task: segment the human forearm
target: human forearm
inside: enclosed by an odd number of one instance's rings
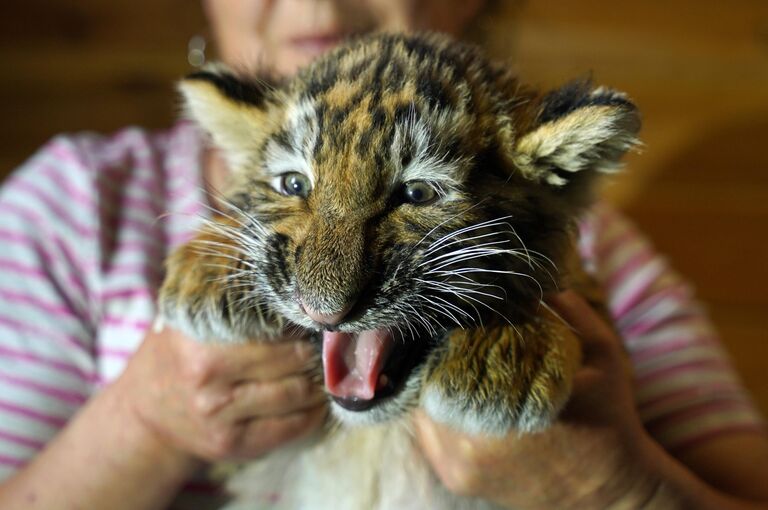
[[[649,439],[649,468],[656,481],[654,490],[649,496],[647,502],[643,507],[652,510],[681,510],[685,509],[708,510],[768,510],[768,501],[750,500],[746,498],[728,494],[704,482],[687,467],[679,462],[671,456],[658,445]]]
[[[256,342],[225,346],[193,341],[176,331],[166,328],[149,333],[119,379],[91,400],[65,429],[24,469],[0,486],[0,509],[75,509],[146,510],[166,507],[184,481],[202,462],[253,458],[314,431],[324,422],[325,397],[306,372],[314,364],[315,349],[299,337],[287,337],[281,342]]]
[[[612,450],[619,453],[620,462],[614,463],[613,476],[607,476],[601,469],[601,463],[591,462],[576,469],[571,477],[566,473],[553,468],[559,475],[555,484],[552,479],[544,486],[537,489],[548,495],[530,506],[520,504],[519,487],[515,484],[509,486],[508,497],[504,497],[504,491],[496,493],[496,502],[505,508],[516,510],[523,508],[557,508],[575,510],[590,510],[598,508],[606,510],[768,510],[768,500],[762,491],[753,492],[751,496],[746,496],[744,491],[729,490],[704,481],[698,474],[672,456],[643,431],[624,443],[624,449],[616,445]],[[755,462],[753,467],[764,474],[764,463]],[[727,457],[713,461],[728,461]],[[533,461],[527,456],[528,466]],[[583,472],[590,472],[589,476],[583,476]],[[739,467],[734,467],[735,472],[739,473]],[[552,498],[557,502],[555,507],[552,502]]]
[[[559,421],[545,431],[535,434],[514,434],[499,438],[469,436],[434,422],[423,413],[417,413],[415,423],[417,440],[439,479],[454,493],[493,501],[503,507],[512,509],[613,510],[664,509],[727,510],[768,510],[768,468],[768,444],[763,436],[754,435],[726,441],[709,439],[707,449],[699,446],[697,455],[686,455],[682,464],[662,448],[644,429],[637,414],[634,393],[625,369],[625,356],[619,340],[582,299],[567,291],[548,300],[558,313],[581,334],[585,354],[583,364],[575,379],[575,390]]]
[[[191,457],[171,449],[152,434],[135,415],[122,393],[122,381],[118,380],[115,384],[106,388],[82,409],[58,437],[25,468],[0,486],[0,507],[7,509],[44,509],[107,508],[118,510],[131,510],[164,508],[198,463]]]

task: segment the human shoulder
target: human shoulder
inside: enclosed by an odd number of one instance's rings
[[[181,123],[169,130],[156,132],[134,127],[123,129],[109,135],[90,133],[65,134],[54,137],[9,176],[0,188],[0,211],[3,216],[0,238],[18,247],[18,256],[29,261],[34,253],[54,255],[57,262],[66,261],[89,267],[120,248],[114,241],[120,239],[133,244],[149,245],[163,237],[162,227],[154,224],[158,218],[169,211],[174,211],[182,199],[195,200],[194,191],[199,188],[199,135],[189,123]]]
[[[65,237],[94,238],[108,225],[103,221],[119,216],[161,214],[172,208],[177,198],[199,185],[199,153],[202,140],[195,128],[188,123],[179,123],[170,130],[152,131],[136,127],[129,127],[108,135],[87,132],[74,134],[65,134],[54,137],[9,176],[0,189],[0,207],[25,219],[28,224],[42,223],[57,229],[62,228]]]
[[[37,178],[51,178],[61,182],[55,176],[66,177],[67,182],[84,184],[95,182],[99,176],[117,173],[128,174],[150,169],[161,175],[174,160],[186,156],[196,156],[200,145],[200,137],[196,129],[188,123],[182,122],[167,130],[156,131],[134,126],[124,128],[110,134],[91,132],[68,133],[56,135],[43,145],[39,150],[11,175],[6,184],[13,183],[15,177],[32,174]]]

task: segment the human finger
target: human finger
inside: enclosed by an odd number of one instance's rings
[[[247,378],[250,374],[241,375],[246,371],[260,365],[271,367],[279,374],[283,372],[282,365],[273,363],[276,359],[297,362],[303,367],[302,360],[309,360],[317,355],[316,350],[308,341],[308,334],[304,329],[295,328],[279,337],[269,340],[255,339],[241,343],[228,343],[202,342],[189,337],[177,329],[163,325],[152,329],[146,336],[144,344],[151,346],[162,346],[173,353],[174,364],[182,369],[182,376],[192,381],[198,386],[202,386],[212,380],[219,380],[223,377],[233,381],[243,378]],[[296,371],[292,366],[288,366],[287,371]]]
[[[288,341],[262,346],[265,353],[261,353],[251,361],[243,360],[237,369],[231,372],[232,376],[236,382],[249,380],[258,381],[268,381],[275,380],[293,375],[310,372],[319,366],[320,355],[316,347],[304,340]]]
[[[584,366],[601,365],[608,359],[612,359],[622,351],[621,343],[616,333],[583,297],[571,290],[564,291],[547,297],[547,302],[574,331],[578,336],[582,346]]]
[[[471,436],[440,423],[435,422],[421,409],[414,413],[414,426],[416,440],[424,455],[443,484],[452,493],[464,496],[480,496],[487,497],[495,492],[496,476],[488,471],[501,471],[505,473],[503,485],[508,487],[514,477],[511,462],[519,456],[520,437],[517,432],[502,437],[480,436]]]
[[[262,455],[289,442],[294,441],[307,436],[318,429],[325,421],[327,414],[327,406],[320,405],[301,411],[281,416],[276,416],[268,418],[259,418],[246,421],[240,438],[235,457],[247,459]]]
[[[569,289],[546,297],[547,303],[581,336],[585,342],[597,342],[613,341],[615,334],[605,321],[584,298],[574,291]]]
[[[327,399],[319,383],[304,375],[298,375],[285,378],[275,381],[260,382],[256,381],[249,381],[239,384],[233,388],[230,399],[216,414],[216,419],[230,423],[256,417],[264,417],[284,415],[307,409],[318,405]]]
[[[599,403],[590,401],[602,398],[600,391],[594,391],[606,384],[614,384],[621,380],[630,380],[632,371],[631,364],[620,338],[613,328],[607,323],[583,297],[573,291],[569,290],[549,297],[548,302],[565,321],[569,323],[578,335],[582,345],[583,358],[582,363],[573,380],[573,405],[588,408]],[[584,405],[575,405],[577,400]]]
[[[300,340],[291,341],[260,342],[232,345],[203,345],[198,348],[184,361],[192,378],[198,381],[200,386],[215,384],[230,384],[245,380],[270,380],[304,371],[312,367],[317,357],[316,349],[307,342]]]

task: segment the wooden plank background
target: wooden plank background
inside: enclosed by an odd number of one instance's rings
[[[768,235],[768,4],[762,0],[668,0],[664,2],[551,0],[508,3],[510,13],[497,16],[491,25],[496,29],[495,43],[528,80],[548,88],[591,72],[595,80],[629,92],[643,110],[645,151],[629,159],[629,171],[606,189],[607,198],[626,211],[669,257],[674,265],[694,282],[722,334],[736,364],[762,410],[768,414]],[[72,3],[53,0],[9,1],[0,20],[0,176],[6,174],[54,133],[87,129],[108,132],[129,124],[160,128],[171,124],[177,106],[172,82],[187,71],[186,48],[189,38],[206,27],[199,2],[184,0],[81,0]]]

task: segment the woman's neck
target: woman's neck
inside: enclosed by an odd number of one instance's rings
[[[226,188],[229,179],[230,171],[220,151],[213,148],[205,148],[203,155],[203,180],[209,205],[215,209],[220,210],[220,198],[222,193]]]

